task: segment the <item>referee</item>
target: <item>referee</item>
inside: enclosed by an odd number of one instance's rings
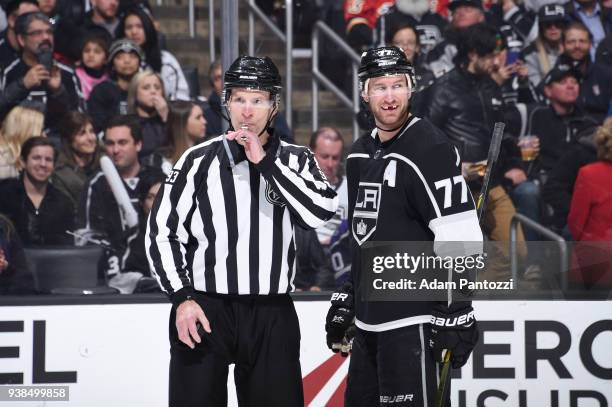
[[[277,68],[269,58],[240,56],[225,73],[222,100],[231,121],[228,133],[191,148],[177,162],[158,195],[149,218],[145,245],[150,264],[162,288],[169,296],[173,305],[170,316],[170,406],[226,407],[228,365],[235,363],[235,380],[239,405],[253,407],[303,407],[303,394],[299,359],[300,337],[298,320],[290,295],[296,270],[294,232],[295,224],[311,229],[319,227],[334,215],[337,207],[337,196],[320,171],[312,154],[307,148],[281,142],[270,125],[279,109],[281,79]]]

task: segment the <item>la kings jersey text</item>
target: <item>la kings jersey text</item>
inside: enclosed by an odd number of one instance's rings
[[[463,241],[482,242],[483,237],[478,222],[473,199],[461,174],[461,162],[457,149],[451,145],[443,134],[428,121],[413,116],[393,139],[380,143],[376,129],[371,134],[363,136],[354,143],[347,159],[347,167],[349,210],[349,226],[353,241],[352,279],[355,288],[356,314],[356,325],[362,329],[372,331],[383,331],[411,325],[430,322],[432,302],[368,302],[361,298],[361,268],[359,247],[367,241],[433,241],[433,249],[437,255],[444,256],[438,244],[445,241]]]

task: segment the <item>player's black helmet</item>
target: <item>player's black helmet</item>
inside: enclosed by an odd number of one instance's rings
[[[243,88],[267,91],[270,92],[271,98],[275,99],[280,93],[282,88],[281,83],[281,78],[278,69],[269,57],[265,57],[239,56],[231,65],[224,75],[224,102],[229,95],[228,91],[234,88]]]
[[[407,75],[412,89],[415,89],[415,75],[413,66],[406,58],[405,54],[400,48],[393,46],[383,46],[385,47],[374,48],[367,51],[362,54],[360,66],[358,72],[361,90],[365,90],[365,85],[368,79],[383,76],[402,74]]]

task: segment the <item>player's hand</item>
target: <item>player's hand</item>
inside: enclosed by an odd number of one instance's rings
[[[210,324],[204,312],[197,302],[193,300],[186,300],[177,307],[176,314],[176,324],[179,340],[194,350],[195,346],[195,343],[201,343],[201,338],[198,333],[197,322],[201,324],[205,332],[211,333],[211,329]]]
[[[431,335],[429,341],[429,346],[435,360],[440,363],[444,361],[447,352],[451,350],[451,363],[453,368],[458,368],[464,365],[467,361],[473,349],[478,341],[479,335],[477,324],[472,307],[468,307],[453,313],[451,313],[444,309],[436,309],[432,311],[431,328]]]
[[[38,64],[29,69],[23,79],[23,83],[26,89],[28,90],[41,85],[43,81],[49,80],[50,74],[42,64]]]
[[[462,174],[466,181],[472,181],[480,178],[481,177],[479,173],[480,169],[480,166],[476,165],[475,163],[463,162],[462,165]]]
[[[266,155],[258,135],[251,131],[246,129],[238,129],[240,130],[228,132],[226,136],[228,140],[236,140],[236,142],[244,147],[247,158],[249,161],[255,164],[259,163]]]
[[[332,294],[331,302],[331,306],[326,317],[326,322],[325,326],[327,347],[336,353],[341,352],[345,357],[350,350],[350,341],[352,338],[346,339],[347,332],[353,323],[355,315],[352,288],[349,284],[345,284],[342,288]]]

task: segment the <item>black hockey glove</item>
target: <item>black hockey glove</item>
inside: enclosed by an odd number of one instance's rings
[[[326,338],[328,348],[337,354],[340,350],[345,357],[350,350],[348,340],[353,338],[345,338],[347,331],[352,324],[355,315],[354,310],[354,305],[352,287],[350,284],[345,284],[339,290],[332,294],[331,301],[331,306],[327,314],[325,328],[327,333]]]
[[[467,361],[474,347],[478,341],[479,334],[473,308],[470,306],[451,313],[446,306],[437,308],[432,311],[431,326],[431,336],[429,342],[429,346],[433,353],[434,359],[438,362],[443,362],[448,349],[452,352],[451,364],[453,368],[458,368],[464,365]]]

